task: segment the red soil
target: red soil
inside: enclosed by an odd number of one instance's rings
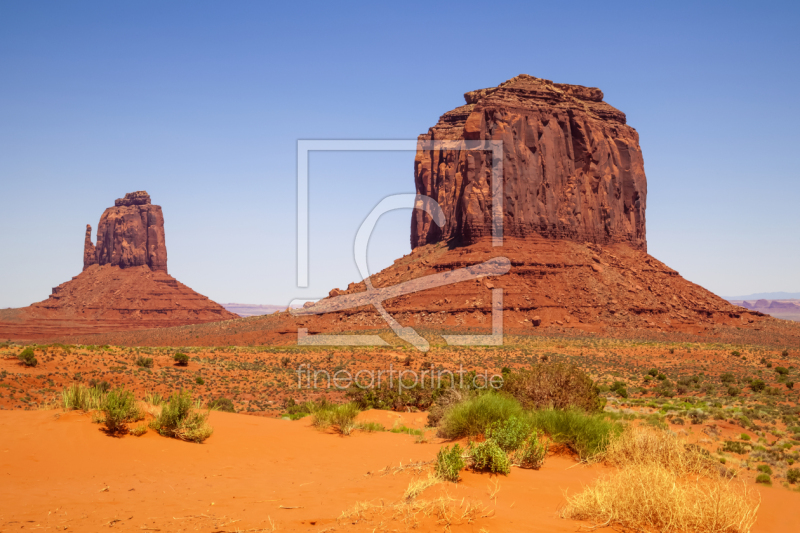
[[[379,522],[340,520],[341,513],[364,501],[388,505],[402,501],[404,491],[415,475],[413,470],[384,474],[381,469],[434,459],[442,441],[414,444],[412,436],[388,433],[357,433],[347,438],[313,429],[306,420],[295,422],[213,412],[210,419],[215,434],[202,445],[167,439],[150,432],[141,437],[109,438],[83,414],[54,411],[0,411],[0,476],[0,530],[50,529],[75,531],[107,531],[109,527],[126,531],[225,531],[270,530],[270,519],[280,531],[373,530]],[[574,493],[607,469],[579,465],[566,456],[550,456],[541,471],[514,469],[510,475],[497,477],[465,472],[461,484],[430,487],[419,499],[434,498],[445,490],[457,502],[471,502],[483,510],[472,524],[453,525],[452,531],[529,531],[533,523],[542,531],[574,531],[583,524],[557,517],[565,493]],[[754,532],[788,532],[800,529],[800,495],[781,489],[762,488],[762,506]],[[403,425],[418,425],[421,414],[402,415],[385,412],[367,412],[362,417],[376,419],[401,417]],[[421,516],[418,531],[442,531],[445,527]],[[383,518],[384,529],[406,531],[406,524]],[[500,488],[494,501],[488,496],[497,481]]]

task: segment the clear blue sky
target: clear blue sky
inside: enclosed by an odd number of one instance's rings
[[[624,111],[640,134],[649,186],[647,220],[649,251],[689,279],[723,295],[770,291],[800,291],[800,183],[796,158],[800,141],[800,10],[797,3],[689,2],[453,2],[317,3],[299,2],[25,2],[0,1],[0,307],[19,307],[46,298],[52,287],[80,273],[85,223],[95,227],[103,210],[126,192],[144,189],[164,208],[170,274],[216,301],[284,304],[294,297],[317,297],[358,278],[351,250],[356,229],[371,208],[386,194],[413,191],[413,153],[314,154],[311,161],[311,288],[305,292],[295,288],[295,164],[297,139],[412,139],[432,126],[442,113],[463,103],[463,92],[494,85],[520,73],[603,89],[606,101]],[[409,211],[384,216],[372,240],[369,259],[374,270],[409,252]]]

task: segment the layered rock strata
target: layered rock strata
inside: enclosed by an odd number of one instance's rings
[[[601,89],[557,83],[523,74],[494,87],[465,93],[466,104],[444,114],[435,126],[420,137],[414,172],[417,193],[434,198],[444,210],[447,222],[440,229],[422,209],[413,211],[411,227],[411,248],[442,241],[471,244],[491,235],[492,175],[492,153],[487,151],[426,149],[425,141],[493,140],[503,142],[502,177],[503,226],[505,237],[543,237],[601,244],[624,243],[646,252],[645,212],[647,187],[642,154],[637,131],[626,124],[625,114],[604,102]]]

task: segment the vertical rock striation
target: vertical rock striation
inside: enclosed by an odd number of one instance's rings
[[[601,244],[624,243],[646,252],[645,213],[647,188],[642,154],[636,130],[627,125],[625,114],[603,101],[603,93],[599,89],[557,83],[523,74],[492,88],[465,93],[466,104],[446,113],[418,140],[499,140],[503,142],[503,213],[504,235],[518,238],[543,237]],[[446,223],[441,229],[421,210],[413,211],[411,229],[411,248],[444,241],[467,245],[491,235],[491,152],[443,150],[423,150],[420,144],[415,161],[416,193],[432,197],[440,204],[446,216]]]
[[[97,240],[94,263],[87,263],[90,242],[85,246],[84,257],[84,269],[93,264],[118,266],[124,268],[144,265],[155,271],[167,272],[167,254],[165,242],[164,221],[161,206],[151,204],[150,196],[144,191],[137,191],[115,201],[115,206],[105,210],[98,225]]]

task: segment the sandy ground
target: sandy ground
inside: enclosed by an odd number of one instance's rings
[[[0,531],[38,530],[109,531],[335,531],[409,530],[416,525],[416,531],[443,531],[446,526],[421,512],[413,521],[392,520],[392,512],[370,520],[340,519],[342,513],[365,501],[387,506],[400,502],[410,481],[420,475],[412,469],[386,473],[382,469],[433,459],[442,442],[415,444],[412,435],[388,433],[356,433],[349,437],[317,431],[303,420],[297,422],[216,412],[210,415],[215,434],[202,445],[163,438],[150,431],[142,437],[110,438],[84,414],[55,411],[0,411]],[[574,531],[587,524],[557,518],[566,492],[574,493],[606,469],[579,465],[569,457],[551,456],[540,471],[514,469],[507,478],[464,472],[462,483],[441,485],[428,489],[418,500],[433,499],[447,492],[453,499],[454,512],[473,506],[475,521],[453,520],[452,531]],[[762,504],[755,532],[800,532],[800,494],[783,489],[761,488]],[[361,415],[391,428],[396,422],[412,427],[424,426],[425,415],[372,411]],[[498,487],[494,500],[489,496]]]

